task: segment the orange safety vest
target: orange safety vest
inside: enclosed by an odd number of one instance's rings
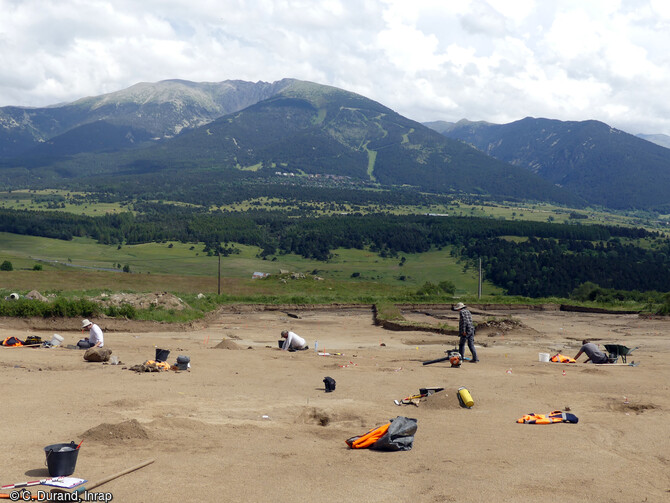
[[[550,358],[552,362],[567,363],[576,363],[576,360],[567,356],[558,353]]]
[[[517,423],[528,424],[548,424],[565,422],[572,423],[577,423],[578,421],[577,417],[572,414],[563,413],[562,411],[558,410],[557,411],[553,411],[546,415],[542,414],[536,414],[534,413],[526,414],[517,420]]]
[[[384,425],[373,429],[369,431],[365,435],[353,437],[345,441],[349,446],[351,448],[356,449],[367,448],[374,444],[386,433],[391,424],[390,422]]]

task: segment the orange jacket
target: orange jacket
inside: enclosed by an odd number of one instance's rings
[[[387,431],[391,424],[390,422],[384,425],[373,429],[369,431],[365,434],[361,436],[353,437],[345,441],[351,448],[355,449],[368,448],[380,439]]]
[[[576,363],[576,360],[567,356],[558,353],[550,358],[552,362],[567,363]]]
[[[572,423],[577,423],[578,421],[577,417],[572,414],[567,413],[557,410],[558,411],[553,411],[546,415],[542,414],[536,414],[534,413],[526,414],[516,421],[517,423],[530,424],[548,424],[565,422]]]

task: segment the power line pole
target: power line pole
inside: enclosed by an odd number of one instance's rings
[[[220,247],[219,245],[218,256],[218,287],[217,294],[220,295],[221,291],[221,260]]]
[[[479,272],[478,291],[478,299],[481,299],[482,295],[482,260],[480,257],[479,262]]]

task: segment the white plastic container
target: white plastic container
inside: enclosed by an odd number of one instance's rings
[[[539,361],[542,362],[549,362],[550,358],[550,354],[546,353],[539,353]]]
[[[52,339],[50,342],[50,343],[53,347],[61,345],[64,339],[63,337],[57,334],[54,334]]]

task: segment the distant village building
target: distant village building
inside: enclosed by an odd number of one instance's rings
[[[262,279],[267,277],[271,274],[263,272],[254,272],[252,275],[252,279]]]

